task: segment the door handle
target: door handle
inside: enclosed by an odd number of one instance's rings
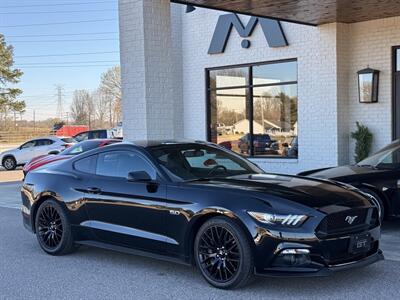
[[[99,188],[93,187],[91,187],[87,189],[86,192],[92,194],[97,194],[101,193],[101,189]]]

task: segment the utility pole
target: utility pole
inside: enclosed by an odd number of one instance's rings
[[[63,100],[64,92],[63,94],[64,89],[62,85],[59,84],[54,87],[56,87],[57,107],[57,118],[61,120],[62,121],[64,116],[63,107]]]

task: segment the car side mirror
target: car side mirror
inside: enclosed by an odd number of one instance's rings
[[[129,173],[127,179],[130,182],[151,182],[152,180],[151,176],[145,171],[135,171]]]

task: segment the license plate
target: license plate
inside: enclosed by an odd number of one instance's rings
[[[361,234],[352,236],[350,240],[350,243],[349,252],[354,254],[366,252],[370,250],[371,246],[371,235],[368,233],[364,234]]]

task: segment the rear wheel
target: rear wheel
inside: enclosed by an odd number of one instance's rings
[[[59,203],[51,199],[52,200],[47,200],[41,204],[37,211],[35,223],[36,234],[40,247],[47,253],[53,255],[64,255],[73,252],[76,248],[73,239],[69,221],[68,221],[67,217]]]
[[[209,220],[200,228],[195,238],[194,251],[196,263],[204,278],[212,285],[218,288],[225,289],[232,289],[247,284],[253,273],[253,258],[252,251],[250,244],[241,227],[231,220],[224,217],[217,217]]]
[[[3,163],[3,167],[7,170],[14,170],[16,168],[17,164],[15,158],[11,156],[4,158],[2,165]]]

